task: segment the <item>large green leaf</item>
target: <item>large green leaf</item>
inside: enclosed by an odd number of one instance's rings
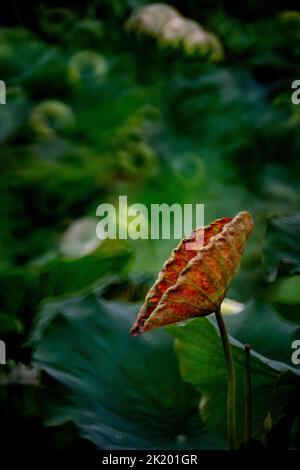
[[[45,264],[40,266],[31,266],[27,268],[19,268],[4,270],[0,273],[0,313],[31,320],[32,316],[32,312],[43,298],[55,297],[80,291],[91,286],[104,276],[113,273],[120,273],[131,258],[132,253],[128,248],[124,248],[114,253],[97,250],[93,254],[75,259],[61,258],[56,258]]]
[[[30,330],[41,301],[50,298],[54,298],[84,290],[89,289],[95,284],[99,284],[100,280],[104,280],[112,274],[121,273],[131,257],[131,251],[127,249],[120,250],[116,252],[108,252],[98,249],[93,254],[76,259],[58,258],[41,266],[31,266],[26,269],[20,268],[5,270],[0,273],[0,338],[10,343],[8,353],[10,359],[28,361],[23,342],[28,346],[27,336]]]
[[[273,307],[260,300],[255,300],[249,302],[243,311],[235,315],[226,315],[224,319],[231,335],[242,343],[250,343],[254,350],[271,359],[287,363],[292,366],[291,358],[293,350],[292,345],[293,341],[300,338],[300,326],[281,317]],[[300,369],[300,365],[293,366]]]
[[[100,249],[89,255],[76,259],[58,259],[50,262],[42,268],[41,277],[41,297],[55,297],[82,290],[92,285],[106,274],[121,272],[130,259],[132,252],[128,249],[115,253],[103,253]]]
[[[176,338],[175,344],[180,363],[180,368],[184,379],[191,384],[203,395],[200,406],[202,414],[209,428],[223,436],[226,436],[226,423],[227,379],[225,362],[221,342],[215,328],[208,318],[199,318],[177,326],[167,328]],[[297,370],[289,368],[286,364],[269,360],[258,354],[252,352],[252,390],[253,394],[252,417],[253,437],[264,438],[264,421],[269,411],[274,424],[286,413],[297,412],[300,387],[300,375]],[[243,402],[244,390],[243,386],[244,368],[244,353],[241,343],[231,338],[237,377],[237,431],[239,443],[243,442]]]
[[[279,277],[292,275],[300,272],[300,211],[291,215],[280,217],[273,217],[269,223],[266,234],[266,243],[264,253],[265,264],[269,273],[269,279],[272,281]]]
[[[288,277],[279,279],[272,283],[269,289],[268,294],[268,299],[274,306],[280,315],[282,317],[290,322],[293,322],[299,325],[300,323],[300,276],[298,275]]]
[[[223,441],[208,432],[201,421],[198,411],[199,395],[181,379],[176,357],[173,350],[171,337],[163,331],[134,338],[129,335],[129,329],[136,315],[137,307],[126,303],[113,303],[98,299],[94,294],[58,302],[48,311],[41,312],[38,335],[40,339],[34,358],[34,364],[46,372],[44,395],[44,414],[49,425],[55,425],[70,421],[76,422],[80,435],[93,441],[99,448],[162,449],[216,449],[224,447]]]

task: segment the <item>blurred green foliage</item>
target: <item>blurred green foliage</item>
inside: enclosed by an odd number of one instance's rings
[[[154,29],[162,17],[158,14],[150,29],[140,24],[137,8],[151,3],[143,0],[94,0],[87,5],[45,2],[41,4],[16,2],[12,15],[5,18],[0,29],[0,77],[7,85],[7,104],[0,106],[0,244],[0,338],[7,340],[9,364],[1,371],[1,412],[12,427],[33,426],[34,436],[45,433],[40,445],[59,447],[87,444],[78,441],[77,431],[101,447],[111,443],[110,431],[101,439],[83,431],[85,424],[93,425],[94,419],[105,427],[109,421],[105,404],[99,394],[101,413],[82,419],[78,396],[82,391],[80,387],[69,387],[65,395],[71,410],[62,418],[52,399],[42,397],[47,412],[37,411],[40,392],[39,380],[30,384],[30,391],[22,384],[24,369],[16,375],[21,362],[32,366],[32,352],[37,348],[37,361],[54,392],[67,384],[59,372],[65,360],[67,373],[76,378],[76,368],[69,358],[81,357],[75,345],[79,328],[85,331],[87,344],[93,338],[95,351],[88,350],[81,371],[87,384],[87,400],[92,398],[99,380],[84,366],[94,352],[101,362],[101,347],[114,348],[119,334],[125,339],[124,323],[105,347],[106,332],[116,319],[107,319],[99,306],[98,319],[94,301],[93,308],[76,306],[74,324],[62,325],[65,313],[56,302],[72,303],[73,295],[91,290],[109,302],[116,297],[130,303],[142,300],[148,287],[177,241],[171,240],[142,240],[99,244],[95,239],[96,207],[103,202],[117,204],[119,195],[128,195],[128,203],[205,203],[205,223],[219,217],[232,216],[240,210],[249,210],[254,216],[255,226],[238,275],[234,280],[228,296],[248,304],[242,313],[227,319],[231,333],[241,342],[251,342],[257,352],[273,360],[289,363],[290,342],[299,336],[299,275],[299,215],[286,215],[300,210],[299,160],[300,142],[300,109],[291,103],[291,82],[299,77],[300,45],[300,12],[282,11],[278,1],[267,6],[258,1],[224,2],[173,1],[172,5],[181,13],[180,28]],[[167,333],[162,333],[162,345],[158,339],[154,353],[159,357],[166,341],[173,372],[166,376],[166,404],[153,397],[156,406],[136,410],[130,433],[120,446],[144,447],[147,435],[153,447],[170,446],[170,430],[175,422],[180,431],[185,426],[199,426],[192,440],[177,441],[178,447],[219,448],[224,444],[217,438],[212,442],[201,420],[196,423],[183,397],[175,397],[167,380],[181,380],[171,350]],[[47,415],[50,409],[56,425],[62,424],[51,433],[42,426],[40,414]],[[125,427],[131,421],[127,415],[121,423],[114,408],[112,432],[114,446],[118,426]],[[126,404],[139,393],[134,387],[127,397],[118,396],[116,400]],[[268,220],[272,215],[280,216],[269,224],[264,260],[262,249]],[[113,392],[117,387],[107,362],[105,373]],[[10,395],[24,398],[24,406],[17,407],[8,400]],[[156,427],[157,415],[162,408],[167,426]],[[161,377],[154,366],[151,386],[160,383]],[[96,339],[90,321],[103,324]],[[149,372],[139,401],[148,395]],[[124,348],[131,352],[135,341],[124,339]],[[149,346],[141,339],[141,354],[149,355]],[[168,406],[175,407],[178,399],[178,413],[170,418]],[[135,365],[137,349],[128,363],[129,371]],[[204,391],[197,381],[196,399]],[[138,310],[136,304],[124,307],[124,311]],[[265,342],[264,331],[270,333],[270,343]],[[218,406],[217,412],[223,420],[224,409]],[[141,429],[141,416],[145,416],[145,428]],[[278,271],[286,277],[277,280]],[[265,274],[264,261],[270,276]],[[59,310],[61,318],[53,312]]]

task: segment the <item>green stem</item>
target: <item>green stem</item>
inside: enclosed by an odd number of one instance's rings
[[[227,366],[228,383],[227,400],[227,421],[228,443],[229,449],[233,450],[237,449],[236,434],[236,383],[235,370],[231,347],[227,331],[220,309],[215,312],[217,322],[221,337],[224,353],[225,358]]]
[[[244,347],[245,353],[245,418],[245,438],[244,436],[245,442],[245,450],[249,450],[250,446],[251,434],[251,347],[247,343]]]

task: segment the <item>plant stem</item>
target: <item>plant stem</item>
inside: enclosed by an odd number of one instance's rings
[[[227,331],[220,309],[215,312],[217,322],[221,337],[224,353],[225,358],[227,366],[228,385],[227,396],[227,421],[228,443],[229,449],[233,450],[237,449],[236,436],[236,383],[235,370],[232,352],[230,343]]]
[[[245,450],[249,450],[250,446],[251,434],[251,354],[250,356],[251,351],[251,347],[248,343],[244,346],[245,354],[245,380],[244,385],[245,383],[245,413],[244,417],[245,421],[245,437],[244,435],[245,443]]]

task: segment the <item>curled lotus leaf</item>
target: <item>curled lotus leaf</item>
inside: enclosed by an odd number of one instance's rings
[[[246,242],[253,230],[253,218],[248,212],[241,212],[233,218],[223,218],[215,221],[203,228],[198,228],[187,238],[182,240],[166,262],[158,276],[157,280],[148,293],[139,313],[136,321],[131,330],[131,334],[136,335],[152,329],[185,320],[189,318],[208,315],[218,310],[225,296],[233,277],[238,270]],[[201,247],[197,249],[188,249],[197,239],[202,231],[203,237],[203,242]]]

